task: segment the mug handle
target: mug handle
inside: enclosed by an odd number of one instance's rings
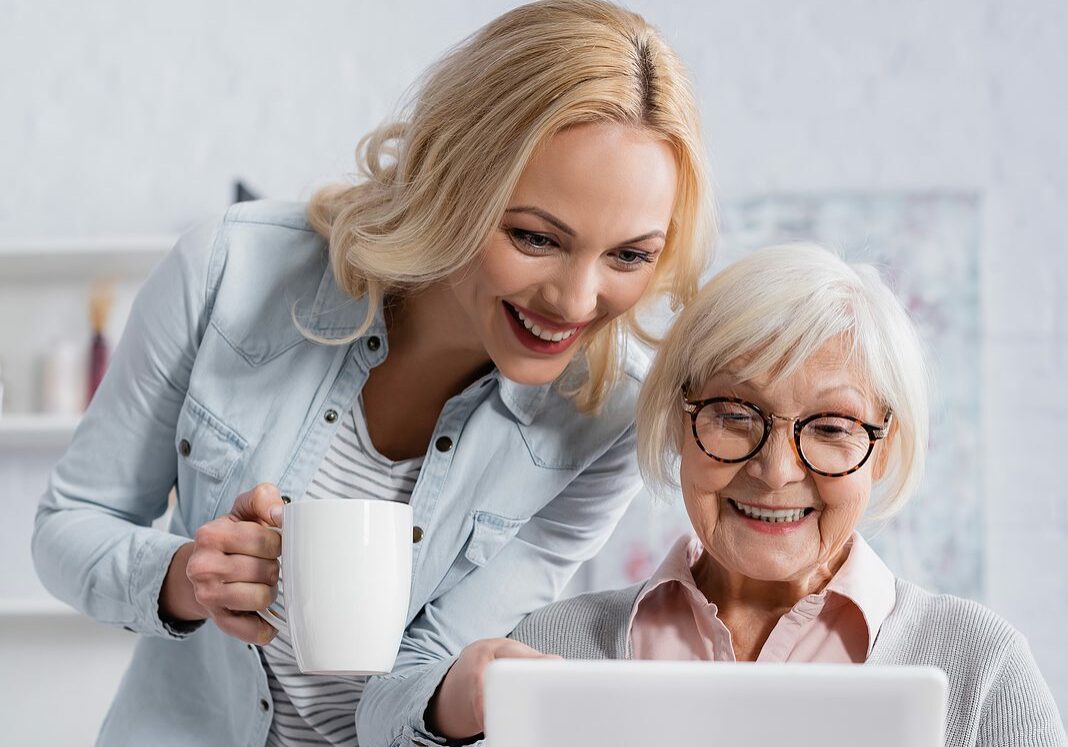
[[[285,617],[278,612],[272,607],[268,607],[263,610],[256,610],[256,614],[278,631],[278,632],[287,633],[287,621]],[[267,527],[277,533],[282,534],[282,529],[275,527]],[[279,588],[282,584],[281,577],[279,574]],[[281,556],[279,556],[279,564],[281,561]]]
[[[280,615],[273,609],[269,607],[264,610],[256,610],[256,614],[278,631],[283,633],[287,632],[287,622],[285,618]]]

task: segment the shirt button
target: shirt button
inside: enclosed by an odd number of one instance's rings
[[[424,532],[422,528],[418,526],[414,526],[412,534],[413,538],[413,543],[419,543],[424,536]]]
[[[184,457],[188,457],[191,452],[191,445],[189,441],[185,439],[181,439],[178,449],[180,454]]]
[[[367,346],[369,350],[373,352],[376,351],[380,348],[381,344],[380,338],[377,336],[372,336],[367,339]]]
[[[269,710],[269,702],[265,699],[260,699],[259,703],[261,710],[265,712]]]
[[[335,423],[338,419],[338,413],[335,409],[330,409],[325,412],[324,417],[327,423]]]
[[[435,445],[436,449],[441,452],[447,452],[452,448],[453,444],[452,439],[446,436],[442,436],[436,440]]]

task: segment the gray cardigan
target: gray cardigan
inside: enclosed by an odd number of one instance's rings
[[[897,579],[895,607],[883,623],[868,661],[872,664],[929,665],[941,668],[949,678],[946,747],[1064,747],[1068,742],[1057,707],[1022,634],[981,604],[951,596],[931,594],[908,582]],[[643,583],[625,589],[582,595],[547,606],[527,617],[510,636],[540,651],[573,659],[629,659],[627,631],[630,614]]]

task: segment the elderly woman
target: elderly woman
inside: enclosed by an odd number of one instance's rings
[[[647,481],[661,488],[677,480],[696,536],[679,540],[649,581],[627,589],[584,595],[549,606],[529,616],[508,639],[485,640],[468,646],[450,670],[426,714],[443,736],[466,737],[481,729],[481,676],[492,658],[547,654],[575,658],[609,658],[935,665],[949,675],[946,745],[1065,745],[1066,737],[1057,709],[1023,636],[985,607],[970,601],[931,593],[895,576],[855,529],[865,515],[882,518],[902,509],[920,478],[927,438],[926,376],[920,344],[905,312],[871,266],[850,266],[819,246],[767,248],[735,263],[715,277],[681,315],[667,337],[641,393],[638,417],[639,461]]]

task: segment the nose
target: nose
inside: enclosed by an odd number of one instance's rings
[[[793,438],[792,423],[775,422],[772,432],[761,451],[746,463],[746,468],[749,475],[763,482],[771,489],[780,489],[791,483],[805,480],[806,470],[797,451]]]
[[[575,323],[591,321],[595,316],[600,302],[602,280],[597,262],[575,261],[566,264],[559,273],[543,286],[542,295],[548,305],[565,321]]]

